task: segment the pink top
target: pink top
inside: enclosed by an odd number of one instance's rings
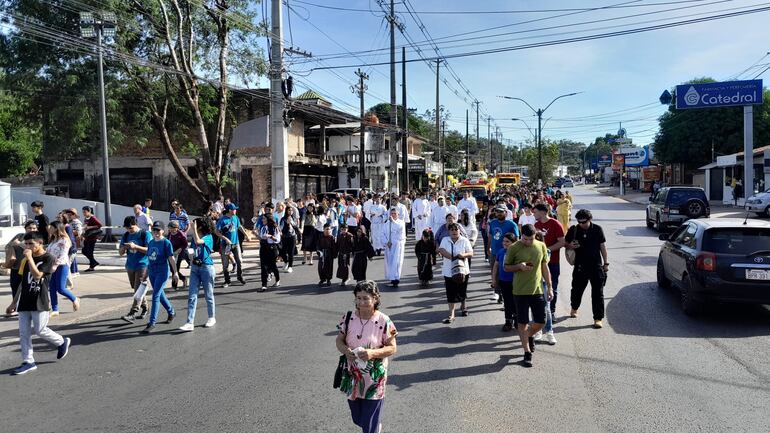
[[[47,246],[46,251],[54,257],[56,265],[65,265],[69,266],[69,250],[71,246],[69,238],[63,238],[51,243]]]
[[[357,363],[348,363],[348,368],[344,370],[340,390],[346,393],[350,400],[362,399],[373,400],[383,399],[387,376],[388,358],[369,360],[363,370],[358,368]],[[386,314],[376,311],[369,320],[361,320],[353,310],[347,332],[344,328],[346,314],[342,316],[338,328],[342,334],[346,336],[345,341],[350,350],[359,347],[370,349],[378,349],[384,347],[385,343],[398,334],[395,326]]]

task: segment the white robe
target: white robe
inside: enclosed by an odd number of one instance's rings
[[[479,213],[479,209],[475,198],[471,197],[470,199],[463,198],[458,204],[457,208],[461,213],[464,209],[468,209],[471,220],[475,220],[475,216]]]
[[[455,218],[455,222],[459,220],[459,212],[458,207],[452,204],[446,206],[447,210],[447,212],[452,214]]]
[[[384,248],[384,243],[381,242],[381,234],[383,230],[383,223],[387,217],[387,211],[384,205],[380,204],[372,204],[369,210],[368,218],[371,222],[372,240],[374,250],[380,250]]]
[[[383,224],[383,229],[381,233],[381,241],[384,246],[385,279],[389,281],[400,280],[401,276],[405,249],[406,237],[405,222],[399,219],[393,220],[389,218],[387,222]],[[390,248],[387,247],[388,242],[392,243]]]
[[[446,224],[446,217],[448,210],[446,206],[436,206],[433,210],[430,217],[430,226],[434,234],[438,232],[438,230],[442,225]]]
[[[395,204],[396,209],[397,208],[400,220],[405,222],[405,223],[409,221],[408,213],[407,209],[405,205],[399,202]]]
[[[430,206],[428,201],[424,199],[416,199],[412,205],[412,219],[415,230],[415,240],[419,240],[422,236],[422,232],[427,228],[430,227],[430,223],[429,219],[431,214]]]

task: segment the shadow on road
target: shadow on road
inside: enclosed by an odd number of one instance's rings
[[[666,290],[658,287],[654,282],[632,284],[624,287],[611,299],[606,308],[608,319],[614,331],[620,334],[657,337],[698,338],[741,338],[770,335],[770,311],[761,305],[725,304],[712,304],[701,317],[689,317],[682,312],[679,305],[679,295],[676,289]]]
[[[408,388],[415,384],[436,381],[441,381],[463,377],[471,377],[497,373],[503,370],[507,366],[512,364],[517,355],[501,355],[499,360],[492,364],[486,364],[460,368],[446,369],[435,369],[409,374],[393,374],[388,377],[388,384],[395,387],[399,390],[403,390]]]

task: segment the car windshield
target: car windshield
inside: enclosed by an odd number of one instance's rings
[[[681,203],[685,202],[690,199],[695,198],[699,199],[704,200],[704,193],[702,190],[694,189],[675,189],[669,191],[669,201],[672,203]]]
[[[498,181],[499,184],[511,184],[515,182],[515,179],[513,178],[500,178]]]
[[[486,191],[484,188],[473,188],[471,189],[464,189],[464,191],[466,191],[470,190],[472,194],[473,197],[478,200],[479,199],[483,199],[487,196]]]
[[[743,255],[749,255],[759,252],[765,252],[765,254],[770,254],[770,228],[713,228],[705,231],[703,246],[703,250],[717,253]]]

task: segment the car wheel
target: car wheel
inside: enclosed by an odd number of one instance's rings
[[[706,207],[703,201],[696,199],[692,199],[686,203],[686,213],[687,217],[691,219],[698,218],[705,215],[705,211]]]
[[[768,206],[765,208],[764,215],[766,217],[770,217],[770,206]]]
[[[666,277],[663,262],[661,257],[659,256],[657,263],[657,272],[656,270],[657,278],[657,282],[658,286],[664,289],[669,289],[671,286],[671,281]]]
[[[645,219],[647,228],[650,229],[654,228],[654,222],[649,219],[649,215],[647,211],[645,217]]]
[[[692,277],[690,275],[686,275],[681,285],[680,296],[681,307],[685,314],[689,316],[696,316],[702,312],[703,306],[701,302],[693,298],[693,289],[697,283],[693,281]]]

